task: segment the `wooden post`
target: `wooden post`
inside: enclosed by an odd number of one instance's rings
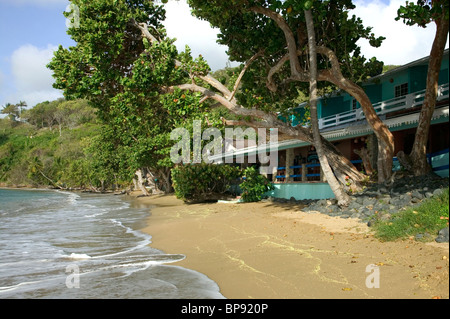
[[[307,178],[306,173],[307,175],[307,169],[306,164],[302,164],[302,182],[307,182]]]
[[[293,165],[294,153],[294,149],[292,148],[286,150],[286,164],[285,162],[286,171],[285,175],[286,175],[285,181],[286,183],[291,181],[292,178],[289,176],[293,175],[293,169],[292,169],[289,167]]]

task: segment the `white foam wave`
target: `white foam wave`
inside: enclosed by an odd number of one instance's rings
[[[8,286],[0,287],[0,293],[11,291],[15,290],[23,286],[26,286],[35,284],[44,282],[45,280],[41,281],[39,281],[23,282],[12,286]]]
[[[68,195],[68,197],[67,201],[70,203],[74,203],[81,197],[78,194],[71,192],[64,191],[58,190],[55,191],[58,193]]]
[[[81,254],[73,253],[67,256],[67,258],[75,260],[82,260],[91,259],[92,257],[86,254]]]

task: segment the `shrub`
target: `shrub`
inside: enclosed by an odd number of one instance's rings
[[[184,165],[175,167],[172,171],[172,175],[173,185],[176,197],[185,201],[186,202],[199,202],[218,199],[222,195],[229,190],[230,186],[238,182],[242,174],[240,168],[227,165],[218,165],[201,163],[203,164]]]
[[[266,177],[262,175],[253,167],[248,167],[244,172],[245,179],[240,185],[242,192],[242,200],[245,202],[253,202],[260,201],[265,193],[269,191],[274,189],[273,185],[270,182]]]

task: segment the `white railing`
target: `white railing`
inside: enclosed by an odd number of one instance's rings
[[[373,104],[375,110],[379,116],[389,113],[401,110],[405,110],[411,108],[422,105],[426,90],[422,90],[414,93]],[[349,111],[326,117],[319,119],[319,128],[323,129],[357,121],[365,118],[364,114],[361,108]],[[438,86],[438,92],[437,101],[445,100],[449,98],[449,83]]]

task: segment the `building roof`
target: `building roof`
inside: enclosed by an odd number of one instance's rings
[[[368,84],[373,82],[375,80],[390,76],[400,71],[401,71],[405,70],[414,66],[423,65],[428,65],[429,57],[430,56],[427,56],[411,62],[397,67],[386,72],[372,77],[366,82],[363,84]],[[444,55],[443,57],[448,59],[449,52],[449,48],[444,50]]]

